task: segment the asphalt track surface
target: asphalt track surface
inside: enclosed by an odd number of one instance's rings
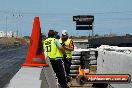
[[[4,46],[0,47],[0,88],[3,88],[5,84],[7,84],[10,80],[19,70],[21,66],[21,65],[25,60],[26,55],[27,51],[27,47],[22,45],[17,45],[15,46],[6,47]]]

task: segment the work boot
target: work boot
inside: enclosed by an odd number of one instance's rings
[[[69,76],[67,76],[67,83],[71,81],[72,78]]]

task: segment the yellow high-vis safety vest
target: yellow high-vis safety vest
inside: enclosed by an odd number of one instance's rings
[[[48,56],[50,59],[51,60],[56,60],[58,58],[62,58],[63,56],[62,52],[59,50],[55,43],[55,38],[49,38],[45,40],[44,40],[43,44],[45,52],[47,52]]]
[[[71,39],[68,38],[65,42],[64,42],[66,46],[64,47],[69,48],[70,43]],[[72,58],[72,54],[71,51],[65,50],[67,57],[68,58]],[[60,37],[59,41],[62,45],[62,39]]]

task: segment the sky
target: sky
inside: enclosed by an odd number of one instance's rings
[[[78,36],[86,36],[91,35],[91,31],[85,30],[76,30],[76,25],[74,21],[73,23],[73,16],[78,15],[94,15],[95,18],[94,23],[94,34],[104,35],[105,34],[115,33],[119,35],[130,34],[132,34],[132,0],[0,0],[0,31],[5,31],[7,28],[7,31],[14,31],[18,30],[20,35],[24,35],[23,36],[32,34],[31,33],[32,29],[33,20],[35,16],[39,16],[40,17],[41,29],[43,33],[47,34],[47,33],[49,29],[53,29],[57,31],[61,34],[62,29],[63,30],[67,30],[69,33],[69,35]]]

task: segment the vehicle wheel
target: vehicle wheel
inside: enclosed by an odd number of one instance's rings
[[[76,80],[79,85],[84,85],[86,83],[87,79],[86,77],[82,76],[77,76]]]

